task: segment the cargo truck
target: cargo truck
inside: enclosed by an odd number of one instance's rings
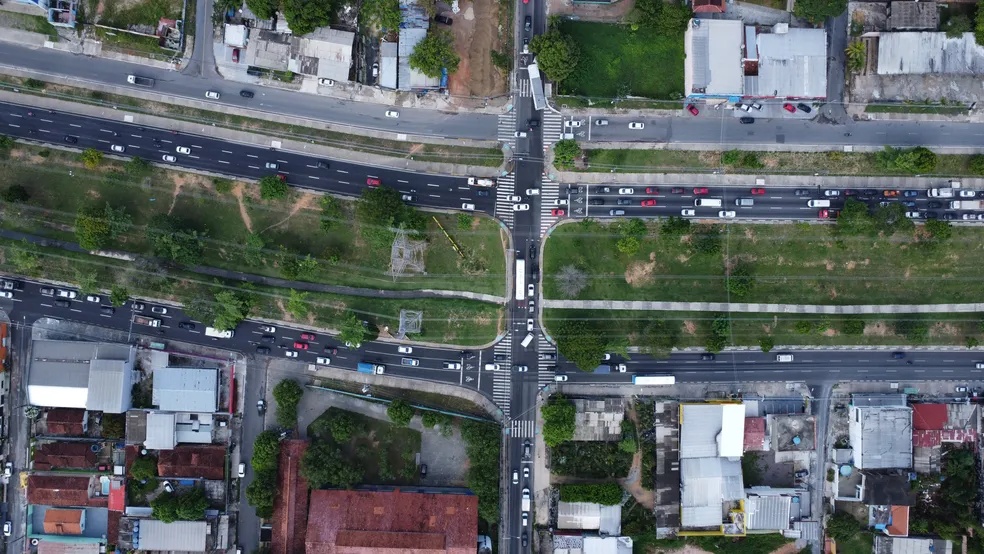
[[[235,335],[233,330],[221,330],[211,327],[205,327],[205,335],[211,337],[227,339],[231,338]]]
[[[161,323],[161,320],[142,316],[138,315],[134,315],[133,319],[133,323],[140,325],[144,325],[152,327],[160,327]]]
[[[131,74],[127,76],[127,82],[131,84],[148,87],[153,87],[156,81],[152,78],[143,77]]]
[[[528,488],[524,488],[522,492],[522,512],[531,512],[531,501],[530,492]]]
[[[974,200],[956,200],[948,202],[951,209],[960,210],[980,210],[984,209],[984,201]]]
[[[490,187],[494,187],[496,183],[493,179],[470,177],[467,180],[469,186]]]
[[[927,196],[933,198],[951,198],[955,196],[957,190],[961,189],[961,183],[957,181],[949,181],[948,187],[932,188],[927,191]]]
[[[385,370],[384,366],[379,364],[363,363],[357,363],[357,371],[362,373],[373,374],[384,374]]]

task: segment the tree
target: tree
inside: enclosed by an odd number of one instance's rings
[[[346,315],[341,322],[339,338],[346,346],[350,346],[354,348],[359,348],[364,341],[368,340],[368,331],[356,315],[355,313],[350,311]]]
[[[139,481],[146,481],[157,477],[157,458],[152,456],[140,456],[134,460],[130,468],[130,476]]]
[[[261,20],[267,20],[272,18],[275,14],[279,6],[279,2],[276,0],[246,0],[247,7]]]
[[[926,173],[934,171],[939,163],[936,154],[924,147],[917,147],[910,150],[906,150],[885,146],[883,151],[877,154],[876,158],[885,169],[901,171],[911,173]]]
[[[969,163],[969,168],[972,173],[976,175],[984,175],[984,155],[980,154],[976,154],[971,156]]]
[[[984,10],[979,6],[976,12],[975,19],[975,26],[974,28],[975,40],[978,45],[984,46]]]
[[[103,217],[103,211],[93,206],[81,206],[78,211],[75,223],[75,234],[80,247],[89,250],[97,250],[103,248],[110,239],[110,234],[108,221]]]
[[[641,346],[644,351],[654,357],[663,358],[668,357],[679,340],[679,330],[678,326],[668,325],[662,320],[656,320],[646,327],[644,332]]]
[[[641,246],[641,242],[637,237],[629,236],[623,236],[616,241],[616,248],[619,252],[628,256],[632,256],[638,252]]]
[[[320,200],[321,216],[320,229],[326,233],[330,232],[336,228],[341,219],[341,208],[337,199],[329,195],[323,195]]]
[[[355,428],[355,422],[351,415],[347,412],[338,412],[329,422],[332,438],[338,443],[343,443],[348,441],[353,435]]]
[[[880,206],[876,208],[873,218],[877,230],[888,235],[900,232],[907,233],[913,231],[915,226],[913,221],[905,215],[907,209],[905,205],[900,202],[893,202],[885,206]]]
[[[296,427],[297,423],[297,408],[304,391],[297,382],[291,379],[282,379],[275,387],[273,391],[273,397],[277,404],[277,421],[279,426],[290,429]]]
[[[100,165],[103,159],[103,153],[92,148],[87,148],[79,155],[79,159],[87,169],[92,169]]]
[[[208,508],[208,501],[205,495],[204,488],[196,487],[177,497],[176,515],[179,520],[186,520],[193,521],[203,519],[205,510]]]
[[[692,14],[688,6],[674,2],[666,3],[662,0],[639,0],[636,4],[637,17],[640,24],[657,30],[662,34],[675,34],[684,32],[687,22],[691,19]]]
[[[40,255],[37,245],[30,243],[24,238],[19,243],[10,246],[4,249],[9,261],[19,273],[31,275],[39,274],[42,266]]]
[[[387,414],[394,425],[401,427],[407,427],[412,419],[415,411],[411,405],[404,401],[400,400],[394,400],[387,408]]]
[[[964,14],[957,14],[950,17],[941,28],[949,38],[960,38],[964,33],[971,32],[974,30],[973,24],[968,16]]]
[[[97,271],[93,269],[88,271],[76,265],[73,269],[74,271],[75,281],[82,294],[96,294],[99,290],[99,277]]]
[[[630,454],[634,454],[638,448],[637,442],[631,438],[626,438],[621,440],[618,444],[618,448],[619,450]]]
[[[797,0],[793,12],[796,16],[807,20],[816,25],[822,24],[827,17],[836,17],[845,11],[847,7],[847,0]]]
[[[284,16],[294,36],[302,36],[310,33],[316,29],[331,24],[333,3],[326,0],[283,0],[282,5]]]
[[[25,203],[30,199],[30,195],[26,189],[26,188],[18,184],[8,186],[3,193],[2,198],[3,201],[9,203]]]
[[[455,50],[453,34],[447,30],[431,29],[427,34],[425,38],[416,45],[409,59],[410,68],[419,70],[428,77],[436,78],[442,76],[442,69],[446,69],[449,74],[457,71],[460,59]]]
[[[582,155],[582,149],[574,139],[563,139],[554,144],[554,165],[563,168],[573,168],[575,160]]]
[[[874,220],[869,214],[869,207],[864,203],[847,196],[843,208],[837,218],[836,223],[837,232],[845,236],[854,237],[871,233],[874,229]]]
[[[466,454],[468,458],[467,487],[474,492],[479,499],[479,514],[486,522],[494,523],[499,521],[499,486],[500,430],[498,426],[488,423],[469,420],[463,420],[461,424],[461,434],[466,446]]]
[[[557,396],[550,399],[541,408],[541,415],[543,419],[542,434],[545,443],[551,447],[555,447],[566,441],[573,440],[575,425],[575,414],[576,410],[573,403],[561,396]]]
[[[155,519],[165,523],[171,523],[178,520],[177,511],[177,499],[173,493],[163,492],[150,502],[152,510],[152,517]]]
[[[726,282],[726,288],[730,294],[740,299],[745,297],[751,290],[755,282],[752,276],[753,272],[749,264],[744,262],[739,261],[729,270]]]
[[[215,313],[214,306],[214,297],[206,292],[198,291],[190,300],[185,303],[184,308],[185,314],[194,319],[205,323],[214,326]]]
[[[604,483],[600,484],[565,484],[559,485],[560,500],[564,502],[586,502],[595,503],[608,506],[613,506],[621,504],[624,495],[623,490],[619,484],[615,483]]]
[[[814,325],[812,321],[804,320],[798,320],[794,325],[794,331],[799,334],[806,335],[811,334],[814,329]]]
[[[149,162],[138,156],[134,156],[125,164],[124,171],[129,177],[138,178],[145,176],[153,168]]]
[[[529,48],[536,56],[538,67],[549,80],[556,82],[562,82],[576,70],[580,57],[579,47],[572,37],[565,34],[555,27],[543,34],[534,36],[530,42]]]
[[[775,344],[774,338],[770,336],[766,336],[759,339],[759,344],[761,349],[763,353],[768,353],[774,348]]]
[[[114,439],[123,438],[125,433],[125,417],[121,414],[113,414],[105,413],[103,415],[101,425],[103,437]]]
[[[935,239],[942,241],[951,238],[952,234],[952,227],[948,222],[936,219],[928,219],[924,225],[924,230]]]
[[[130,294],[127,288],[123,285],[114,283],[111,287],[109,298],[110,304],[115,307],[122,306],[129,298]]]
[[[557,284],[562,294],[569,298],[573,298],[579,295],[582,290],[587,286],[588,280],[587,274],[573,265],[568,265],[561,268],[560,272],[557,276]]]
[[[260,188],[260,197],[264,200],[285,200],[289,191],[289,187],[287,183],[274,175],[268,175],[261,178],[259,182]]]
[[[313,489],[319,489],[327,485],[346,488],[353,486],[363,479],[364,473],[360,466],[351,463],[343,458],[340,451],[325,442],[314,442],[305,452],[301,460],[301,475],[309,481],[309,486]]]
[[[266,470],[264,471],[255,471],[251,483],[246,487],[245,494],[248,503],[256,509],[257,516],[265,518],[272,517],[275,498],[278,492],[277,485],[277,475],[275,471]]]
[[[14,146],[15,142],[13,138],[9,136],[5,135],[0,135],[0,150],[9,150]]]
[[[220,330],[233,330],[243,320],[248,316],[252,308],[254,300],[252,295],[245,291],[221,290],[215,294],[214,299],[213,310],[214,316],[213,327]]]
[[[846,543],[850,541],[861,533],[867,531],[860,522],[847,512],[843,511],[837,511],[828,519],[827,526],[827,533],[833,538],[840,543]]]
[[[290,289],[287,305],[287,311],[291,313],[296,319],[302,319],[306,317],[310,310],[310,307],[307,302],[308,292],[299,292],[294,289]]]
[[[701,225],[696,228],[693,233],[693,238],[691,242],[691,246],[694,252],[698,254],[718,254],[722,249],[721,229],[717,227],[709,225]]]
[[[557,350],[583,371],[589,371],[595,368],[605,352],[606,344],[602,339],[600,334],[584,320],[571,318],[560,321],[556,328]]]
[[[844,321],[842,332],[847,335],[858,336],[863,334],[866,324],[864,320],[859,318],[849,318]]]
[[[677,216],[671,216],[662,220],[661,219],[659,233],[661,238],[670,240],[674,240],[689,233],[691,229],[691,224],[690,220]]]
[[[267,430],[259,433],[254,441],[253,448],[253,454],[250,460],[250,464],[255,471],[265,471],[276,470],[279,462],[280,446],[278,435],[274,431]]]
[[[705,346],[708,352],[717,353],[721,351],[729,342],[731,333],[731,321],[727,314],[716,314],[715,318],[711,323],[711,328]]]
[[[204,242],[207,232],[200,232],[193,230],[183,229],[180,221],[164,212],[152,218],[146,230],[147,239],[152,245],[154,255],[167,261],[185,265],[197,265],[201,260],[204,248]]]
[[[862,40],[855,40],[849,44],[845,51],[848,69],[851,71],[858,72],[864,69],[867,59],[867,48],[866,43]]]
[[[359,10],[359,16],[365,26],[374,26],[388,30],[394,30],[398,28],[401,22],[401,14],[398,0],[364,0]]]

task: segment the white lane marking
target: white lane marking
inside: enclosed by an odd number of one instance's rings
[[[427,184],[427,186],[431,187],[435,187],[435,188],[439,186],[440,185],[432,184]]]
[[[399,184],[400,183],[408,184],[408,181],[404,180],[398,180]]]
[[[168,143],[168,144],[172,144],[172,141],[163,139],[161,139],[161,142]]]
[[[220,160],[219,159],[219,163],[225,164],[229,164],[231,162]]]
[[[288,175],[291,173],[284,171],[283,172],[282,170],[278,172],[284,175]]]
[[[344,170],[337,169],[336,171],[340,173],[347,174],[348,172]]]
[[[315,179],[315,180],[319,180],[320,178],[316,176],[309,175],[308,178]]]
[[[259,158],[258,157],[257,155],[247,154],[247,157],[255,158]]]
[[[289,162],[285,160],[281,160],[277,159],[279,160],[275,160],[280,163],[286,164]]]
[[[51,132],[45,129],[39,129],[40,132],[46,133],[50,133]]]
[[[350,184],[349,182],[345,181],[337,181],[341,184]]]
[[[16,114],[12,113],[8,115],[10,115],[16,117],[23,118],[23,116],[19,114]]]
[[[83,311],[80,309],[70,308],[70,311],[81,313]]]
[[[221,150],[222,153],[230,154],[234,153],[233,152],[225,150]]]
[[[198,156],[192,155],[187,156],[194,159],[201,159]]]
[[[70,124],[71,127],[81,128],[82,126],[78,124]]]
[[[128,149],[129,148],[139,149],[141,147],[134,145],[127,145]]]
[[[9,127],[19,128],[21,126],[13,124],[8,124]]]
[[[98,139],[98,142],[103,143],[109,144],[110,142],[111,141],[100,139]]]
[[[131,137],[136,138],[144,138],[140,135],[131,134]]]
[[[317,166],[313,165],[306,165],[307,168],[315,168],[316,170]]]
[[[249,168],[254,169],[259,169],[259,167],[257,166],[248,166]]]
[[[199,149],[203,148],[202,146],[198,145],[191,145],[192,148],[199,148]]]
[[[51,123],[54,121],[44,119],[40,119],[42,122]]]

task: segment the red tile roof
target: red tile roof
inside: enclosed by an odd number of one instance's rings
[[[55,408],[48,410],[46,419],[47,429],[47,435],[84,436],[84,421],[86,412],[82,409],[62,408]]]
[[[693,11],[696,13],[721,13],[725,12],[725,0],[693,0]]]
[[[933,447],[941,445],[941,432],[933,430],[913,430],[913,447]]]
[[[765,433],[766,423],[765,418],[755,418],[750,417],[745,418],[744,429],[744,451],[759,451],[764,448],[765,440]]]
[[[62,468],[87,469],[95,467],[96,463],[96,456],[87,443],[54,442],[41,445],[34,452],[34,470],[39,471]]]
[[[121,512],[125,510],[126,498],[126,487],[125,482],[121,479],[117,478],[110,481],[110,489],[109,502],[108,506],[110,511]]]
[[[226,452],[223,446],[215,445],[213,446],[179,446],[171,450],[160,451],[158,461],[158,472],[161,477],[175,477],[198,478],[217,480],[222,480],[225,475],[225,456]]]
[[[311,494],[306,543],[306,554],[372,554],[385,550],[426,554],[473,554],[477,542],[478,498],[473,495],[391,491],[387,492],[335,490],[315,490]]]
[[[304,554],[308,512],[308,482],[300,474],[300,460],[308,445],[308,441],[298,440],[289,440],[281,443],[278,477],[278,489],[279,493],[275,499],[270,554]]]
[[[107,527],[107,542],[110,544],[118,544],[119,540],[119,527],[123,512],[110,511],[108,512]]]
[[[43,524],[43,529],[46,534],[64,535],[81,535],[83,531],[81,524],[83,515],[83,510],[53,509],[48,509],[45,513]]]
[[[958,443],[975,442],[977,438],[977,433],[975,429],[959,430],[961,429],[945,429],[939,432],[940,436],[942,442],[951,442]]]
[[[888,536],[904,537],[908,536],[909,524],[909,506],[891,506],[891,521],[889,525],[886,529]]]
[[[75,477],[44,475],[30,475],[28,479],[28,504],[59,506],[71,506],[108,507],[108,497],[88,497],[90,477]]]
[[[942,404],[913,404],[913,428],[917,430],[942,430],[945,426],[948,420],[946,405]]]

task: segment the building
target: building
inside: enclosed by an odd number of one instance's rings
[[[621,505],[609,506],[586,502],[566,502],[562,501],[558,504],[557,529],[566,529],[596,531],[601,535],[614,536],[620,535]]]
[[[84,532],[85,526],[85,510],[50,509],[45,512],[43,523],[44,534],[66,535],[80,535]]]
[[[710,404],[680,404],[680,469],[681,491],[681,526],[684,530],[699,529],[711,532],[717,530],[724,534],[744,534],[744,528],[740,514],[741,502],[744,498],[743,480],[740,459],[743,453],[744,425],[744,406],[740,404],[726,403]],[[725,514],[729,514],[729,520],[725,521]]]
[[[575,410],[575,428],[573,440],[578,441],[607,441],[620,439],[622,434],[621,424],[625,416],[625,400],[621,398],[609,398],[607,399],[573,399]]]
[[[880,535],[876,535],[874,541],[874,554],[953,554],[952,542],[948,540],[927,538],[898,538]]]
[[[605,537],[589,535],[572,535],[561,533],[553,533],[553,554],[633,554],[633,542],[631,537]]]
[[[744,434],[743,449],[745,452],[754,451],[769,451],[769,438],[766,432],[766,418],[762,417],[746,417],[744,425]]]
[[[33,474],[28,477],[27,488],[27,499],[29,504],[66,507],[108,507],[108,496],[101,493],[102,488],[99,479],[82,476],[62,476]]]
[[[87,433],[88,427],[87,411],[83,409],[55,408],[46,411],[45,418],[45,426],[47,435],[74,436],[83,436]]]
[[[178,446],[171,450],[166,450],[159,452],[158,463],[158,473],[161,477],[194,478],[214,480],[221,480],[225,478],[226,448],[217,444],[213,446]]]
[[[15,0],[20,3],[29,5],[36,8],[40,15],[46,18],[49,23],[59,27],[74,28],[77,11],[77,2],[74,0]]]
[[[155,520],[138,520],[139,524],[134,523],[134,535],[133,540],[134,548],[145,551],[205,552],[208,534],[208,523],[204,521],[178,521],[167,523]]]
[[[685,90],[688,97],[705,98],[727,98],[737,101],[743,94],[742,53],[740,46],[742,41],[742,22],[734,20],[700,19],[691,19],[684,36],[685,62]]]
[[[288,440],[281,442],[277,489],[279,493],[275,498],[271,532],[270,554],[304,554],[308,515],[308,496],[309,484],[300,473],[300,461],[309,444],[306,440]]]
[[[154,373],[152,403],[163,411],[182,412],[197,412],[210,414],[216,412],[218,403],[218,370],[213,368],[190,368],[169,367],[158,369]]]
[[[878,469],[911,468],[913,459],[912,424],[913,410],[904,404],[904,396],[901,405],[896,404],[894,397],[900,395],[874,396],[863,397],[858,395],[853,395],[849,416],[849,437],[853,452],[854,465],[860,469]]]
[[[392,90],[397,88],[398,70],[398,61],[399,51],[398,44],[394,42],[382,42],[380,46],[380,52],[379,56],[380,62],[379,85],[383,88]]]
[[[34,450],[33,461],[33,471],[43,471],[63,469],[93,469],[96,465],[96,455],[91,446],[102,447],[88,443],[51,442],[37,445]]]
[[[892,31],[937,31],[939,24],[939,12],[935,2],[923,2],[911,0],[892,0],[888,6],[888,29]]]
[[[979,75],[984,72],[984,48],[976,44],[974,33],[965,33],[959,37],[949,38],[944,32],[882,32],[878,38],[878,60],[877,71],[879,75],[945,74]]]
[[[745,520],[748,531],[778,531],[782,532],[791,529],[794,522],[798,522],[810,516],[810,493],[807,489],[791,488],[753,487],[745,490]]]
[[[305,554],[339,554],[343,552],[372,552],[385,547],[392,551],[407,551],[455,554],[472,554],[477,550],[478,498],[470,493],[429,492],[426,488],[415,488],[406,491],[396,488],[383,490],[311,490],[305,545]]]
[[[353,32],[337,30],[326,27],[321,27],[302,37],[294,37],[292,41],[290,71],[301,74],[330,79],[337,81],[348,81],[350,70],[352,66],[352,52],[355,36]]]
[[[692,10],[696,13],[724,13],[726,10],[726,4],[724,0],[692,0]]]
[[[78,408],[109,413],[123,413],[131,407],[131,378],[136,349],[130,345],[74,341],[34,340],[32,346],[27,384],[29,404],[45,407]]]

